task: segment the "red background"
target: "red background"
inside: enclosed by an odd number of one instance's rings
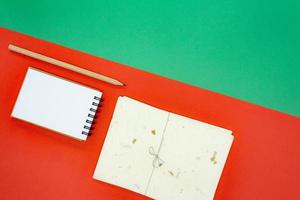
[[[160,108],[232,130],[235,139],[216,193],[215,200],[292,199],[300,199],[299,185],[300,171],[300,119],[296,117],[285,114],[182,83],[103,59],[1,28],[0,33],[0,175],[0,200],[13,199],[105,199],[109,200],[122,199],[148,199],[143,196],[127,190],[92,179],[93,172],[110,122],[118,95],[125,95]],[[81,142],[50,131],[9,117],[28,67],[31,66],[100,90],[104,93],[104,101],[94,133],[86,142]],[[113,77],[126,83],[127,87],[118,87],[15,53],[9,51],[7,47],[10,43],[80,66],[87,69]]]

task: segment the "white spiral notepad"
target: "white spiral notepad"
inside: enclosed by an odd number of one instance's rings
[[[162,110],[126,97],[119,97],[113,117],[93,177],[96,179],[128,189],[155,199],[164,200],[179,200],[195,199],[212,200],[231,146],[233,139],[231,131],[205,123]]]
[[[86,140],[91,128],[102,93],[96,90],[49,74],[33,68],[29,68],[27,72],[13,110],[11,116],[31,123],[57,132],[74,138],[80,140]]]

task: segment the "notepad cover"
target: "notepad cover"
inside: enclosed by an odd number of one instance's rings
[[[11,116],[31,123],[57,132],[74,138],[80,140],[86,140],[88,134],[82,134],[90,132],[86,128],[91,126],[85,121],[89,120],[93,121],[93,117],[89,117],[95,114],[89,110],[92,108],[97,109],[97,106],[93,105],[93,102],[98,103],[100,102],[94,98],[96,97],[101,98],[102,94],[101,92],[84,86],[38,70],[30,67],[27,72],[13,110]]]
[[[214,195],[218,182],[233,140],[231,131],[172,113],[165,111],[126,97],[119,97],[110,127],[104,143],[94,175],[95,179],[110,183],[139,193],[160,200],[199,199],[212,200]]]

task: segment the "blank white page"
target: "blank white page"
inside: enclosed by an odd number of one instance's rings
[[[31,123],[57,132],[80,140],[86,140],[87,135],[83,134],[82,131],[89,132],[84,126],[91,126],[85,121],[88,119],[92,121],[93,117],[89,117],[88,114],[95,114],[89,110],[92,108],[97,109],[97,105],[92,105],[94,102],[99,104],[99,100],[94,99],[95,96],[101,98],[102,94],[101,92],[84,86],[38,70],[31,68],[29,68],[18,96],[11,116]]]

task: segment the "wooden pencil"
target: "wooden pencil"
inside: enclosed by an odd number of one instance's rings
[[[57,66],[85,75],[111,84],[120,86],[124,86],[125,84],[117,80],[95,72],[87,70],[69,63],[64,62],[47,56],[42,54],[37,53],[23,48],[16,46],[12,44],[9,44],[8,49],[14,52],[34,58]]]

